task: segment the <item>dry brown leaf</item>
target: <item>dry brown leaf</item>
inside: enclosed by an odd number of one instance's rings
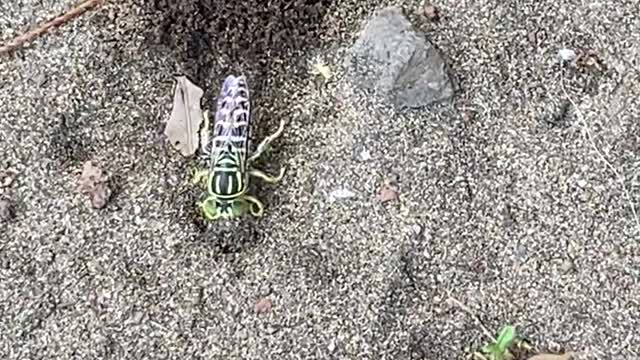
[[[80,192],[89,195],[91,203],[94,208],[102,208],[106,205],[111,195],[111,190],[108,185],[108,176],[98,167],[94,165],[92,161],[88,161],[83,165],[83,170],[78,181],[79,185],[78,187]]]
[[[568,353],[562,354],[538,354],[528,358],[527,360],[571,360],[574,354],[571,352]]]
[[[183,156],[190,156],[194,154],[198,147],[198,134],[203,118],[200,102],[204,92],[201,88],[192,83],[186,76],[179,76],[175,78],[177,82],[175,89],[173,107],[170,118],[166,125],[164,133],[166,135],[173,147],[179,150]]]
[[[597,52],[590,50],[579,55],[576,59],[576,66],[580,67],[587,68],[595,69],[602,72],[605,68],[605,64],[599,57]]]
[[[255,305],[255,311],[258,313],[265,313],[271,311],[272,305],[272,301],[267,298],[263,298],[259,300],[258,300]]]

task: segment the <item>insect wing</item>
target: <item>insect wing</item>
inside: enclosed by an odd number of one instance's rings
[[[237,77],[230,74],[224,81],[218,100],[213,129],[212,150],[212,165],[221,153],[239,153],[243,164],[248,150],[248,144],[250,124],[250,99],[249,90],[244,76]]]

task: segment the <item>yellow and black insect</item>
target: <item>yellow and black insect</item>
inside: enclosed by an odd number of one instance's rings
[[[228,75],[224,82],[217,103],[217,108],[212,132],[213,138],[209,139],[206,135],[201,144],[203,154],[209,161],[208,169],[196,171],[194,180],[196,184],[204,183],[207,190],[207,196],[203,201],[198,203],[207,219],[212,220],[223,218],[235,218],[243,215],[248,211],[255,216],[259,216],[263,214],[264,207],[260,200],[247,193],[250,177],[257,177],[271,183],[279,182],[284,176],[285,168],[282,168],[278,176],[271,176],[251,166],[254,161],[260,157],[271,143],[284,131],[284,124],[282,120],[277,131],[263,140],[249,157],[251,128],[250,95],[248,85],[244,76]],[[205,111],[205,134],[208,134],[209,120]]]

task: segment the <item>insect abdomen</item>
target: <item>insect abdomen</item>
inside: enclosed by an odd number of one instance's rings
[[[247,186],[244,174],[238,163],[238,158],[233,156],[231,153],[224,153],[215,164],[209,186],[210,186],[210,192],[214,193],[217,197],[229,199],[239,196],[245,192]]]

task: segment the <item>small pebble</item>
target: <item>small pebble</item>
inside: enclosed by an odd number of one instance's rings
[[[335,343],[336,342],[332,339],[329,344],[328,347],[328,349],[329,353],[333,353],[334,352],[336,347]]]
[[[255,310],[258,314],[270,312],[272,308],[272,301],[267,298],[263,298],[259,300],[258,300],[255,305]]]
[[[563,61],[567,62],[571,62],[576,59],[576,54],[573,50],[564,48],[566,49],[560,49],[558,52],[558,57]]]
[[[0,221],[8,221],[14,218],[15,216],[15,212],[12,204],[8,200],[0,199]]]
[[[437,21],[439,20],[439,16],[437,8],[433,5],[427,2],[424,6],[424,13],[425,17],[431,21]]]
[[[347,189],[338,189],[333,191],[329,194],[329,195],[331,199],[346,199],[354,197],[356,194],[353,192]]]
[[[565,273],[567,273],[573,270],[574,268],[574,264],[572,260],[570,259],[566,259],[562,262],[561,266],[561,270]]]
[[[416,235],[422,234],[423,228],[420,224],[413,224],[409,226],[408,225],[407,230],[410,232]]]
[[[378,196],[379,200],[384,203],[385,202],[387,202],[395,200],[398,198],[398,193],[393,189],[389,187],[384,187],[380,192]]]
[[[4,173],[0,173],[0,187],[5,188],[3,187],[8,187],[12,184],[15,179],[15,174],[9,171],[8,171]]]

